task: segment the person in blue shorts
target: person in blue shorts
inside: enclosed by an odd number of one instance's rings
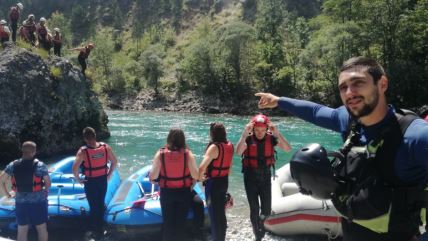
[[[5,169],[0,175],[1,188],[3,192],[7,197],[11,198],[15,197],[16,209],[16,216],[18,227],[17,241],[26,241],[29,228],[34,225],[38,233],[38,241],[47,241],[48,239],[47,224],[47,196],[51,183],[46,165],[42,162],[35,158],[36,150],[36,144],[30,140],[22,144],[22,157],[8,164]],[[9,181],[12,183],[12,188],[15,192],[9,192],[7,186],[6,186]]]
[[[340,184],[350,189],[338,189],[332,196],[332,200],[336,208],[343,216],[342,222],[343,240],[386,241],[404,241],[417,240],[417,236],[420,232],[419,227],[421,223],[421,209],[424,205],[424,192],[428,179],[428,123],[424,120],[395,107],[387,103],[386,92],[388,88],[389,81],[384,70],[375,60],[364,57],[354,57],[344,62],[341,68],[338,83],[338,87],[343,106],[334,109],[329,107],[308,101],[283,97],[279,97],[269,93],[255,93],[260,99],[258,104],[260,108],[273,108],[277,107],[311,123],[340,133],[345,143],[341,150],[344,159],[342,163],[334,167],[341,171],[341,166],[353,167],[341,173],[346,181]],[[355,147],[359,147],[365,152],[358,154]],[[350,166],[351,161],[357,166]]]

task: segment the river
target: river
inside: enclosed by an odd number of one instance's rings
[[[119,161],[119,171],[123,180],[142,167],[149,164],[157,150],[166,144],[166,138],[170,128],[177,127],[183,129],[189,147],[195,155],[198,165],[202,159],[209,136],[209,123],[214,122],[222,122],[226,126],[228,138],[232,143],[236,144],[245,126],[252,116],[219,115],[186,113],[150,112],[108,111],[109,121],[108,126],[111,132],[111,137],[106,141],[113,149]],[[320,143],[328,150],[335,150],[341,145],[341,141],[338,134],[318,127],[298,119],[289,117],[272,117],[271,121],[277,125],[282,133],[292,146],[292,150],[288,153],[278,149],[276,168],[280,168],[284,164],[288,163],[293,153],[307,143]],[[235,223],[242,223],[236,220],[244,220],[249,219],[249,210],[246,198],[241,170],[241,161],[239,156],[235,155],[229,183],[229,190],[235,201],[234,207],[228,211],[228,217],[233,218]],[[70,231],[69,233],[61,233],[51,232],[50,240],[73,241],[81,241],[82,234]],[[233,240],[242,240],[238,231]],[[283,240],[278,238],[272,237],[268,240]],[[36,240],[34,233],[29,240]],[[246,225],[249,225],[247,220]]]

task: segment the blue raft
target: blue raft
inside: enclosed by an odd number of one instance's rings
[[[159,186],[150,182],[148,176],[151,169],[151,165],[142,168],[123,181],[121,185],[114,196],[107,209],[105,220],[110,230],[123,236],[134,237],[142,234],[146,235],[155,234],[161,230],[162,218],[160,203]],[[194,190],[204,203],[205,224],[207,221],[208,212],[205,202],[205,195],[199,184],[194,186]],[[189,220],[193,219],[193,212],[189,210],[188,219]]]
[[[86,229],[90,208],[85,194],[83,185],[76,183],[72,171],[72,167],[75,157],[74,156],[65,158],[51,166],[49,170],[51,181],[51,187],[49,191],[48,204],[49,228],[52,229],[67,228]],[[15,202],[13,198],[2,197],[0,200],[0,229],[5,230],[16,230],[15,209]],[[104,204],[107,206],[119,186],[121,181],[118,171],[116,169],[108,182],[108,186]]]

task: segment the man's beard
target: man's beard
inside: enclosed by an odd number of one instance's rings
[[[349,114],[354,118],[356,119],[367,116],[367,115],[371,114],[376,107],[379,101],[379,95],[376,88],[376,90],[372,93],[373,98],[371,99],[373,100],[368,103],[364,103],[364,106],[360,110],[356,110],[352,111],[347,105],[346,107],[347,109]],[[362,98],[363,102],[364,102],[365,98],[363,96]]]

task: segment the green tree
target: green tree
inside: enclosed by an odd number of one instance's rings
[[[72,34],[69,20],[65,17],[63,13],[56,11],[57,12],[53,12],[51,16],[48,20],[49,27],[52,31],[55,28],[59,28],[61,33],[63,48],[64,49],[68,48],[71,44],[72,36],[73,38]]]
[[[142,53],[140,61],[142,62],[143,70],[143,74],[147,82],[148,86],[152,87],[154,89],[156,97],[159,93],[158,89],[159,83],[159,79],[163,76],[164,72],[161,56],[159,49],[159,46],[151,46],[146,50]]]
[[[73,32],[72,45],[76,45],[89,36],[91,31],[92,26],[89,14],[81,5],[74,5],[72,10],[71,17],[71,23],[70,21],[71,29],[72,34]]]
[[[114,50],[114,43],[110,32],[105,30],[103,31],[99,31],[95,37],[94,42],[96,47],[93,52],[92,57],[93,65],[95,68],[95,80],[100,86],[101,91],[105,93],[109,93],[118,89],[117,78],[113,78],[113,58]]]
[[[213,42],[217,45],[212,49],[215,51],[218,62],[223,68],[230,69],[232,73],[229,80],[228,78],[224,84],[234,84],[238,87],[242,87],[242,80],[243,72],[251,71],[250,65],[252,65],[251,61],[252,51],[252,44],[255,39],[255,31],[251,26],[241,22],[231,22],[233,23],[226,24],[220,27],[213,33],[214,40]]]
[[[257,38],[259,41],[259,45],[258,50],[261,56],[260,62],[256,66],[256,73],[258,73],[257,78],[263,81],[263,86],[265,90],[273,90],[273,74],[281,68],[284,63],[283,40],[280,28],[285,18],[286,13],[284,9],[284,3],[280,0],[267,0],[265,1],[260,1],[258,5],[258,12],[255,25]]]

